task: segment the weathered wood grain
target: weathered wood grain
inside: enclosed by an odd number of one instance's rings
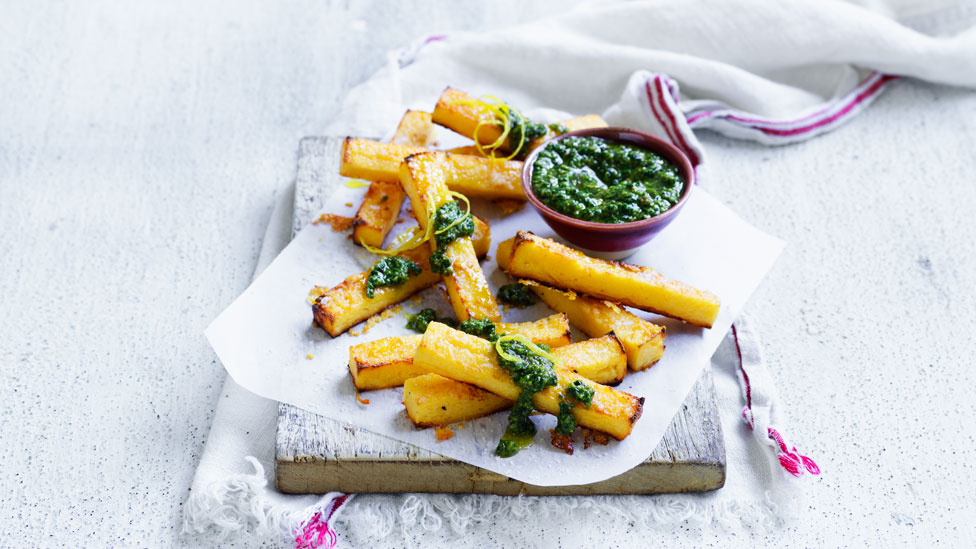
[[[662,440],[645,462],[624,474],[595,484],[559,487],[542,487],[526,484],[432,452],[285,404],[279,406],[276,441],[276,487],[287,493],[322,493],[330,491],[359,492],[424,492],[489,493],[505,495],[641,494],[700,491],[720,488],[725,480],[725,452],[710,370],[706,368],[673,420]],[[342,183],[337,167],[342,140],[337,138],[310,137],[302,140],[299,147],[293,231],[297,231],[321,211],[329,189]]]

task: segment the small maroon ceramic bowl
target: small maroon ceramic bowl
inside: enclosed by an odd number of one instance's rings
[[[690,161],[680,150],[670,143],[647,133],[622,127],[606,127],[580,130],[566,133],[552,139],[536,149],[526,158],[521,174],[521,185],[528,199],[538,211],[547,223],[560,237],[591,255],[607,259],[621,259],[631,255],[674,220],[688,199],[695,184],[695,174]],[[584,221],[567,216],[550,208],[534,195],[532,187],[532,177],[533,165],[539,154],[549,143],[572,137],[597,137],[610,141],[638,146],[659,154],[677,167],[685,185],[676,204],[661,214],[644,220],[615,224]]]

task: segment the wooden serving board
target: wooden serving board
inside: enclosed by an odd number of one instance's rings
[[[705,368],[660,442],[648,459],[630,471],[599,483],[558,487],[542,487],[531,485],[383,436],[285,404],[279,404],[276,440],[276,487],[284,493],[323,493],[333,491],[355,493],[410,492],[486,493],[506,495],[642,494],[704,491],[721,487],[725,480],[725,452],[710,369]],[[329,190],[344,183],[338,172],[342,138],[309,137],[302,140],[299,147],[293,230],[295,234],[321,211]]]

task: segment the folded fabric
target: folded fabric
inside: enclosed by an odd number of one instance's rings
[[[359,135],[380,135],[389,131],[389,120],[398,118],[403,107],[422,108],[447,84],[475,94],[490,93],[524,109],[545,107],[573,113],[596,112],[644,111],[646,98],[638,83],[651,73],[664,74],[681,86],[679,110],[696,126],[763,142],[797,123],[825,120],[844,110],[834,121],[848,120],[888,82],[882,75],[908,76],[946,84],[976,87],[976,29],[970,28],[949,36],[930,36],[911,29],[881,15],[842,2],[764,2],[757,0],[670,0],[581,7],[568,14],[501,31],[426,37],[405,50],[390,55],[390,66],[350,93],[341,112],[324,133],[339,134],[353,130]],[[960,12],[953,26],[976,17],[963,6],[946,8],[914,20],[940,22],[922,26],[937,34],[951,18],[946,14]],[[871,92],[849,108],[845,98],[863,86]],[[794,132],[793,139],[809,138],[817,132]],[[654,130],[658,122],[651,116],[644,129]],[[772,126],[769,132],[741,130]],[[634,76],[645,70],[643,79]]]
[[[807,139],[847,122],[897,78],[907,76],[951,85],[976,86],[976,30],[972,10],[942,4],[934,11],[914,13],[911,28],[881,14],[838,2],[780,2],[700,0],[587,6],[557,17],[497,32],[431,36],[390,55],[388,66],[349,94],[340,114],[322,134],[383,135],[406,107],[426,109],[446,84],[477,94],[491,93],[524,110],[546,107],[574,113],[602,112],[607,120],[639,120],[638,128],[672,140],[703,169],[708,159],[693,130],[706,129],[771,145]],[[633,525],[692,523],[704,529],[774,524],[789,492],[783,479],[819,469],[783,438],[784,414],[776,409],[774,384],[764,367],[755,334],[741,320],[712,360],[728,453],[729,483],[716,493],[645,498],[500,498],[492,496],[407,495],[360,498],[285,496],[270,489],[276,404],[246,393],[228,379],[186,508],[185,531],[195,533],[251,533],[304,546],[334,545],[334,527],[351,542],[374,542],[397,528],[405,540],[415,536],[410,530],[447,540],[442,531],[460,532],[477,525],[507,523],[506,532],[526,531],[512,519],[530,509],[540,516],[571,518],[580,524]],[[288,196],[272,218],[259,269],[288,241]],[[710,174],[699,179],[707,187]]]

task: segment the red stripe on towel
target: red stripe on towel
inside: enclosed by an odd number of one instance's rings
[[[751,387],[748,375],[744,368],[741,350],[737,334],[737,330],[734,324],[731,327],[738,358],[739,370],[742,376],[746,401],[746,405],[742,412],[742,416],[750,428],[754,429],[754,421],[751,408],[752,403],[751,396]]]
[[[703,118],[708,117],[717,116],[744,123],[776,126],[777,125],[793,125],[822,115],[837,107],[837,105],[849,100],[849,98],[859,93],[862,88],[867,87],[870,81],[878,77],[881,73],[876,71],[872,73],[858,84],[854,89],[841,99],[830,103],[818,110],[805,116],[792,120],[776,120],[772,119],[747,116],[742,115],[731,109],[721,109],[702,112],[694,115],[688,119],[688,123],[692,124]]]
[[[803,134],[833,123],[846,116],[849,112],[860,104],[882,91],[886,84],[901,77],[900,76],[874,72],[866,78],[850,93],[842,99],[831,103],[815,112],[794,120],[776,120],[753,117],[735,113],[731,110],[712,110],[696,114],[687,119],[690,126],[703,119],[715,117],[730,120],[772,136],[789,137]],[[798,128],[780,129],[770,126],[785,126],[794,125],[812,119],[816,121]],[[834,114],[824,117],[825,113],[838,109]]]
[[[330,527],[329,522],[336,512],[350,498],[348,493],[333,499],[328,506],[323,520],[323,511],[318,511],[311,516],[300,529],[295,539],[295,549],[317,549],[324,546],[330,549],[337,545],[338,538],[334,530]]]
[[[885,75],[868,88],[857,95],[854,100],[832,115],[816,122],[802,127],[786,130],[779,130],[771,128],[756,128],[769,135],[782,136],[792,136],[812,131],[829,124],[837,120],[845,115],[858,105],[879,91],[887,83],[898,78],[896,75]]]
[[[678,143],[672,132],[670,127],[658,111],[654,99],[654,93],[650,85],[650,80],[644,82],[649,105],[653,114],[666,133],[668,138],[676,147]]]
[[[775,428],[767,427],[767,436],[776,443],[780,452],[777,455],[780,464],[787,472],[796,477],[802,476],[805,470],[813,475],[820,475],[820,468],[812,459],[799,453],[796,447],[789,448],[782,436]],[[736,328],[734,323],[731,328],[738,358],[740,371],[742,376],[747,405],[742,409],[742,417],[750,429],[754,429],[754,417],[752,412],[751,387],[748,375],[745,369]]]
[[[679,141],[674,144],[680,146],[691,161],[693,166],[696,167],[700,164],[700,160],[697,154],[688,144],[678,126],[678,124],[673,112],[668,107],[663,97],[664,91],[662,83],[662,77],[659,75],[655,77],[655,85],[659,93],[658,98],[658,102],[670,121],[676,135]]]

